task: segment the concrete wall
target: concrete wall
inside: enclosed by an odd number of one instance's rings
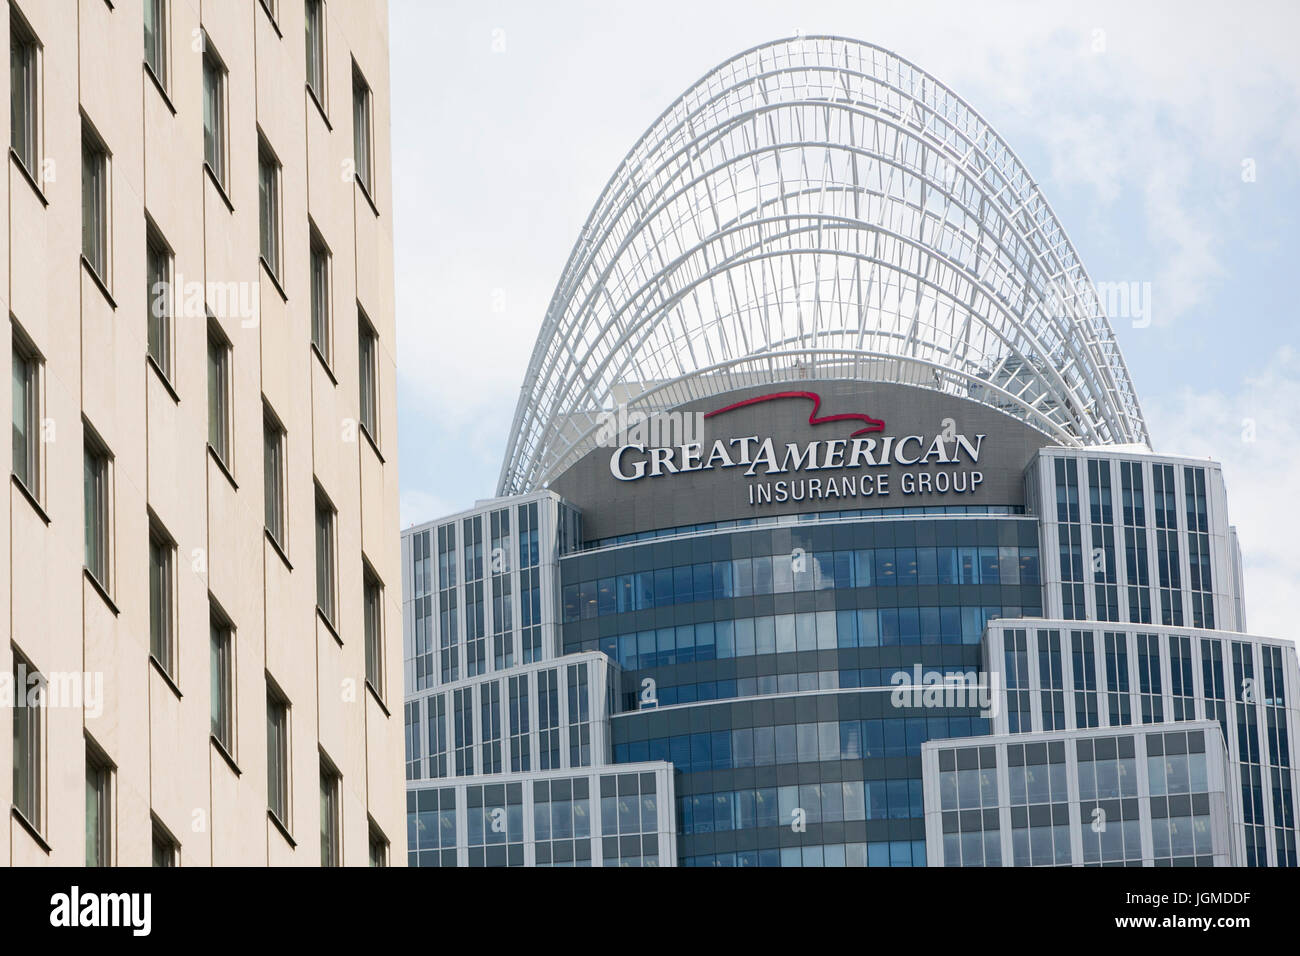
[[[395,342],[386,3],[328,0],[325,110],[305,90],[304,4],[281,0],[274,20],[258,0],[171,0],[167,25],[168,71],[158,84],[142,64],[142,0],[15,0],[41,44],[41,167],[32,182],[11,154],[0,186],[9,212],[0,282],[10,315],[44,357],[44,476],[34,502],[11,482],[0,581],[1,664],[9,671],[13,644],[42,671],[103,674],[104,710],[46,709],[43,822],[38,840],[12,814],[0,830],[0,860],[16,864],[84,862],[84,757],[87,737],[114,763],[113,861],[124,866],[150,863],[151,812],[181,843],[181,864],[318,864],[320,753],[342,773],[343,863],[366,864],[371,820],[391,842],[391,862],[404,863],[399,549],[394,366]],[[171,381],[146,362],[146,216],[172,249],[177,283],[234,283],[251,310],[221,309],[211,296],[178,284]],[[113,454],[112,569],[107,596],[83,573],[82,436],[87,423]],[[177,543],[178,665],[174,684],[149,660],[149,513]],[[80,144],[83,116],[111,153],[109,264],[101,284],[81,260]],[[209,740],[209,612],[215,603],[235,625],[236,713],[233,764]],[[267,816],[265,697],[268,675],[290,700],[290,842]],[[206,305],[232,347],[232,450],[227,469],[207,450]],[[204,170],[201,29],[227,68],[228,177],[224,190]],[[263,532],[263,401],[287,429],[287,540],[283,557]],[[314,482],[337,507],[339,626],[334,634],[315,612]],[[275,280],[259,262],[258,132],[281,161],[282,268]],[[309,217],[332,252],[333,355],[328,368],[310,348]],[[366,690],[362,624],[362,557],[385,585],[385,700]],[[352,61],[373,89],[374,186],[369,197],[348,175],[353,151]],[[379,334],[379,428],[373,442],[359,431],[358,304]],[[12,735],[0,732],[0,765],[11,766]],[[11,803],[11,773],[0,773],[0,803]]]

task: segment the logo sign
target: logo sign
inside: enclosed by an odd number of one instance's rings
[[[984,480],[978,466],[985,436],[956,433],[864,436],[885,431],[885,422],[864,413],[820,414],[822,403],[819,393],[808,391],[784,391],[746,399],[706,413],[707,420],[747,407],[769,402],[795,400],[813,403],[807,422],[813,427],[846,423],[859,425],[842,438],[829,429],[826,439],[779,443],[773,437],[755,434],[716,438],[712,442],[690,441],[678,445],[650,446],[636,442],[621,444],[609,457],[609,473],[620,483],[702,472],[742,469],[747,482],[748,505],[755,507],[795,502],[886,497],[896,490],[903,495],[941,495],[973,493]],[[891,467],[903,466],[896,485],[891,482]]]

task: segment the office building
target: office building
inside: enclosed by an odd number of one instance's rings
[[[749,49],[710,72],[664,112],[632,148],[597,201],[560,277],[523,382],[494,499],[403,531],[408,852],[411,865],[898,866],[988,864],[1295,864],[1296,772],[1288,750],[1297,728],[1295,647],[1247,632],[1240,548],[1217,463],[1156,452],[1103,300],[1038,186],[1000,136],[954,92],[916,66],[876,46],[835,37],[798,37]],[[554,800],[554,775],[585,781],[585,796]],[[558,831],[577,844],[561,857],[546,845]]]
[[[13,865],[304,865],[406,862],[402,830],[398,535],[387,5],[347,0],[9,2],[11,141],[3,199],[7,215],[0,281],[11,322],[13,444],[0,604],[13,734],[0,734],[0,800],[13,808],[0,835],[0,860]]]

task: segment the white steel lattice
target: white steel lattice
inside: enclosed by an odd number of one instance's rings
[[[1010,148],[963,100],[928,74],[884,49],[842,37],[806,37],[778,41],[744,52],[707,75],[667,110],[629,152],[592,210],[556,288],[525,376],[497,494],[517,494],[543,486],[594,447],[601,414],[619,406],[649,412],[749,385],[796,379],[851,379],[920,385],[999,407],[1064,444],[1149,443],[1139,402],[1096,290],[1048,203]]]

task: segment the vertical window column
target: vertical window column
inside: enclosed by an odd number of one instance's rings
[[[1055,463],[1056,495],[1063,618],[1071,620],[1086,618],[1086,606],[1084,594],[1084,567],[1078,491],[1077,460],[1070,458],[1056,458]]]
[[[1112,472],[1110,460],[1090,459],[1087,463],[1089,480],[1090,530],[1092,541],[1092,569],[1097,619],[1103,621],[1119,621],[1119,612],[1112,487]]]
[[[1161,624],[1182,626],[1184,621],[1177,531],[1175,478],[1173,466],[1156,464],[1153,468],[1153,489],[1155,505],[1155,521],[1157,548],[1157,564],[1161,611]]]

